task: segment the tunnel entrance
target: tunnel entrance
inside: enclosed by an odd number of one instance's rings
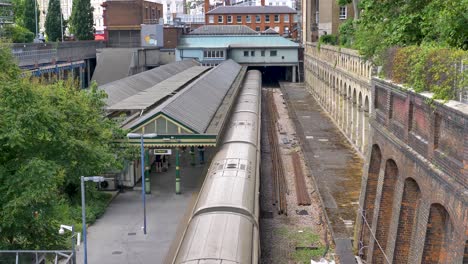
[[[292,81],[292,72],[293,66],[250,66],[249,65],[248,70],[259,70],[262,74],[262,86],[277,84],[281,81]]]

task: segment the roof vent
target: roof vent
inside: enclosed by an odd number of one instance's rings
[[[226,165],[228,166],[226,168],[230,169],[234,169],[237,168],[237,164],[231,163]]]

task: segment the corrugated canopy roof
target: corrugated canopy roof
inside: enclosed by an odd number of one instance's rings
[[[223,101],[224,97],[231,87],[242,68],[241,66],[232,60],[227,60],[216,67],[201,77],[195,82],[192,83],[186,88],[154,109],[148,112],[136,120],[126,125],[125,128],[136,128],[140,126],[156,115],[162,113],[168,116],[174,120],[188,127],[201,135],[205,132],[217,110]]]
[[[107,105],[110,106],[149,88],[166,79],[191,67],[199,65],[195,60],[186,60],[165,65],[134,75],[100,86],[99,89],[103,90],[107,93],[108,97],[106,101]]]
[[[220,6],[206,13],[210,15],[221,14],[287,14],[285,13],[293,14],[297,13],[297,11],[287,6]]]
[[[196,29],[189,33],[191,35],[258,35],[258,32],[244,25],[205,25]]]
[[[170,95],[191,81],[196,78],[204,72],[209,69],[209,67],[195,66],[174,75],[160,82],[152,87],[142,91],[115,104],[107,108],[107,110],[115,111],[116,110],[143,110],[148,108],[157,103],[157,102]]]
[[[191,48],[218,48],[241,47],[262,47],[267,48],[267,47],[290,48],[298,48],[299,44],[277,35],[248,35],[244,36],[240,35],[241,36],[185,36],[181,37],[179,42],[178,49]]]

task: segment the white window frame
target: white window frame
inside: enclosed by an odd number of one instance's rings
[[[246,23],[251,23],[252,19],[251,21],[251,15],[247,15],[246,18]]]
[[[232,23],[233,22],[232,19],[232,15],[228,15],[227,18],[227,23]]]
[[[255,23],[261,23],[261,15],[255,15]]]
[[[236,23],[241,24],[242,22],[242,16],[241,15],[237,15],[236,18]],[[240,17],[240,22],[239,20]]]
[[[268,15],[265,15],[265,23],[270,23],[270,15],[266,14]]]
[[[340,6],[339,13],[339,19],[343,20],[346,19],[347,19],[347,6]]]
[[[290,18],[289,20],[289,14],[285,14],[284,17],[284,22],[289,22]]]
[[[223,23],[224,21],[224,16],[222,15],[218,15],[217,19],[217,23]],[[220,20],[221,17],[221,22]]]
[[[212,24],[214,23],[214,15],[211,15],[207,18],[209,18],[209,23]]]
[[[280,15],[279,14],[275,14],[274,17],[274,21],[275,23],[279,23],[280,21]]]

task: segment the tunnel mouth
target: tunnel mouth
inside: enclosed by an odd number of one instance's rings
[[[278,85],[279,82],[284,81],[291,81],[292,76],[291,71],[292,73],[292,66],[250,66],[249,65],[248,70],[259,70],[262,74],[262,84],[263,86]]]

